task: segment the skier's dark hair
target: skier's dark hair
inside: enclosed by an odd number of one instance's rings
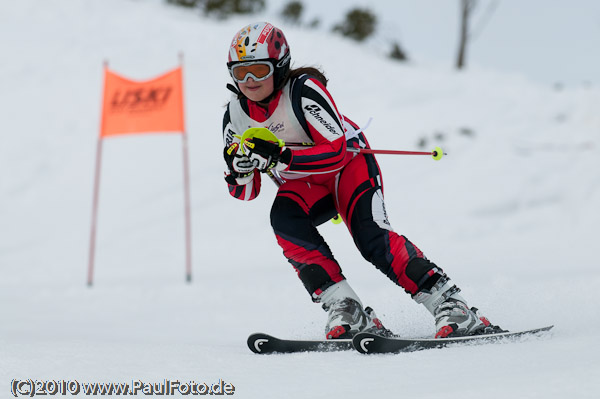
[[[289,80],[297,78],[302,75],[305,74],[313,76],[325,86],[327,86],[328,80],[325,75],[322,71],[314,67],[299,67],[301,68],[292,69],[289,71],[286,77],[280,87],[276,88],[275,91],[280,90]]]
[[[295,79],[305,74],[309,75],[316,78],[318,80],[326,87],[328,80],[325,76],[323,72],[318,69],[314,67],[299,67],[301,68],[290,69],[286,74],[277,87],[275,87],[273,93],[262,102],[268,103],[276,94],[280,90],[287,84],[290,80]]]

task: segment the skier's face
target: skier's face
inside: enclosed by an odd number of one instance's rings
[[[264,80],[259,81],[255,81],[252,77],[248,77],[247,81],[243,83],[238,83],[240,89],[243,94],[250,100],[255,102],[259,102],[270,96],[274,89],[274,78],[272,74],[270,77]]]

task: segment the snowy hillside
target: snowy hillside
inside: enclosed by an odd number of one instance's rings
[[[276,243],[267,216],[276,189],[265,180],[260,198],[246,204],[230,197],[223,179],[221,128],[223,106],[228,100],[226,54],[232,35],[249,20],[210,21],[158,1],[21,0],[2,3],[0,15],[0,86],[0,183],[0,397],[9,397],[12,379],[65,380],[84,382],[161,382],[165,379],[214,383],[221,379],[235,386],[235,398],[375,397],[462,398],[596,398],[600,351],[595,344],[600,326],[596,289],[600,284],[600,264],[596,249],[600,217],[600,83],[555,90],[517,75],[475,67],[459,74],[443,65],[399,64],[338,37],[283,25],[296,65],[322,65],[330,79],[329,87],[341,112],[360,124],[374,117],[366,133],[373,148],[416,150],[422,140],[427,150],[441,144],[449,155],[437,163],[425,157],[380,156],[388,212],[393,228],[411,239],[463,289],[464,297],[496,323],[512,331],[555,324],[553,335],[516,344],[465,347],[389,356],[367,356],[351,353],[256,356],[245,347],[248,334],[257,331],[292,337],[317,338],[322,335],[326,314],[310,300]],[[177,53],[183,50],[187,129],[189,134],[192,191],[193,283],[185,283],[181,140],[175,135],[153,135],[107,139],[104,147],[94,288],[86,287],[94,167],[100,115],[103,61],[107,58],[112,69],[134,79],[149,79],[177,65]],[[359,255],[345,227],[326,223],[321,230],[355,290],[392,330],[410,337],[434,334],[431,316]]]

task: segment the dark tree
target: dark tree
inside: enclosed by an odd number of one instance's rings
[[[366,9],[360,9],[356,8],[347,13],[344,21],[334,27],[332,31],[341,33],[344,36],[349,37],[357,41],[362,41],[374,33],[377,22],[376,16],[370,11]]]
[[[299,1],[290,1],[284,8],[281,14],[285,21],[291,24],[299,24],[303,11],[303,4]]]
[[[408,59],[407,55],[406,54],[401,47],[398,42],[394,42],[392,45],[392,49],[389,55],[390,58],[400,61],[407,61]]]
[[[498,0],[490,0],[484,13],[478,19],[478,26],[473,29],[471,28],[473,17],[473,12],[481,0],[460,0],[460,26],[459,45],[456,63],[457,69],[461,69],[466,66],[466,54],[468,46],[472,40],[476,39],[492,16],[499,2]]]
[[[461,14],[460,27],[459,46],[456,64],[457,69],[461,69],[465,66],[465,62],[466,52],[469,36],[469,20],[471,16],[473,10],[476,6],[478,0],[460,0],[461,4],[460,8]]]
[[[202,10],[206,15],[214,16],[218,18],[226,18],[234,14],[247,14],[256,13],[265,10],[265,0],[165,0],[169,3],[190,8]]]

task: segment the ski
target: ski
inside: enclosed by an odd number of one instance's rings
[[[370,333],[359,333],[354,336],[352,340],[353,347],[359,352],[364,354],[412,352],[421,350],[446,347],[451,345],[491,343],[514,339],[524,336],[531,335],[538,335],[550,330],[554,326],[550,326],[515,332],[507,332],[451,338],[418,338],[386,337]]]
[[[247,342],[249,349],[253,352],[259,354],[284,353],[309,352],[326,352],[352,350],[352,339],[320,340],[282,339],[274,337],[270,335],[262,333],[254,333],[249,336]]]

